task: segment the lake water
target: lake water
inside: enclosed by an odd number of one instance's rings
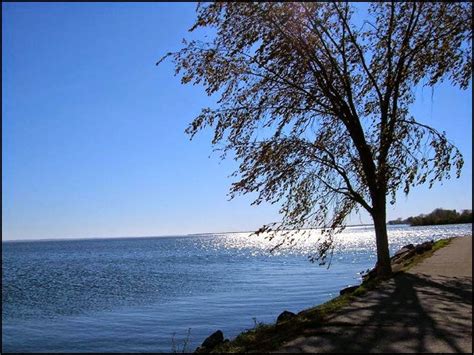
[[[296,312],[324,302],[336,296],[341,288],[360,283],[360,272],[374,266],[376,258],[373,227],[350,227],[337,237],[337,245],[330,268],[309,262],[307,257],[314,248],[314,237],[319,235],[319,231],[313,231],[313,237],[302,240],[293,248],[283,248],[272,254],[268,251],[275,242],[244,233],[215,234],[175,237],[135,238],[22,242],[2,242],[2,352],[162,352],[181,351],[186,338],[188,351],[193,351],[210,334],[218,329],[223,330],[225,337],[231,338],[246,329],[252,328],[255,322],[273,322],[284,309]],[[403,245],[459,235],[472,235],[472,224],[416,227],[405,226],[389,226],[390,249],[392,254]]]

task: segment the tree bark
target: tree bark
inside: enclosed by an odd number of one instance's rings
[[[376,268],[377,276],[382,278],[386,278],[390,276],[392,272],[390,258],[388,243],[388,239],[386,223],[386,215],[385,194],[382,196],[378,196],[377,202],[374,206],[372,216],[374,223],[376,239],[377,253],[377,261]]]

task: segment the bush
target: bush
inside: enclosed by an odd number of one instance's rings
[[[446,224],[472,223],[472,210],[462,210],[461,214],[454,210],[448,210],[440,208],[437,208],[427,215],[421,214],[417,216],[408,218],[404,220],[398,218],[397,220],[389,221],[388,224],[409,224],[412,226],[437,225]]]

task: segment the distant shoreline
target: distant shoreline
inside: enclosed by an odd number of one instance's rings
[[[419,226],[440,225],[457,224],[472,223],[472,210],[468,209],[461,210],[460,213],[455,210],[449,210],[441,208],[435,208],[431,213],[427,214],[421,214],[417,216],[412,216],[405,219],[399,218],[395,220],[390,220],[386,223],[389,225],[408,224],[412,226]]]

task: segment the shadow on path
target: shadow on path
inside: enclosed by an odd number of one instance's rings
[[[400,273],[390,280],[381,284],[375,292],[371,292],[359,298],[353,303],[330,318],[324,326],[306,331],[303,338],[299,338],[289,343],[279,350],[289,352],[472,352],[472,277],[457,278]]]

